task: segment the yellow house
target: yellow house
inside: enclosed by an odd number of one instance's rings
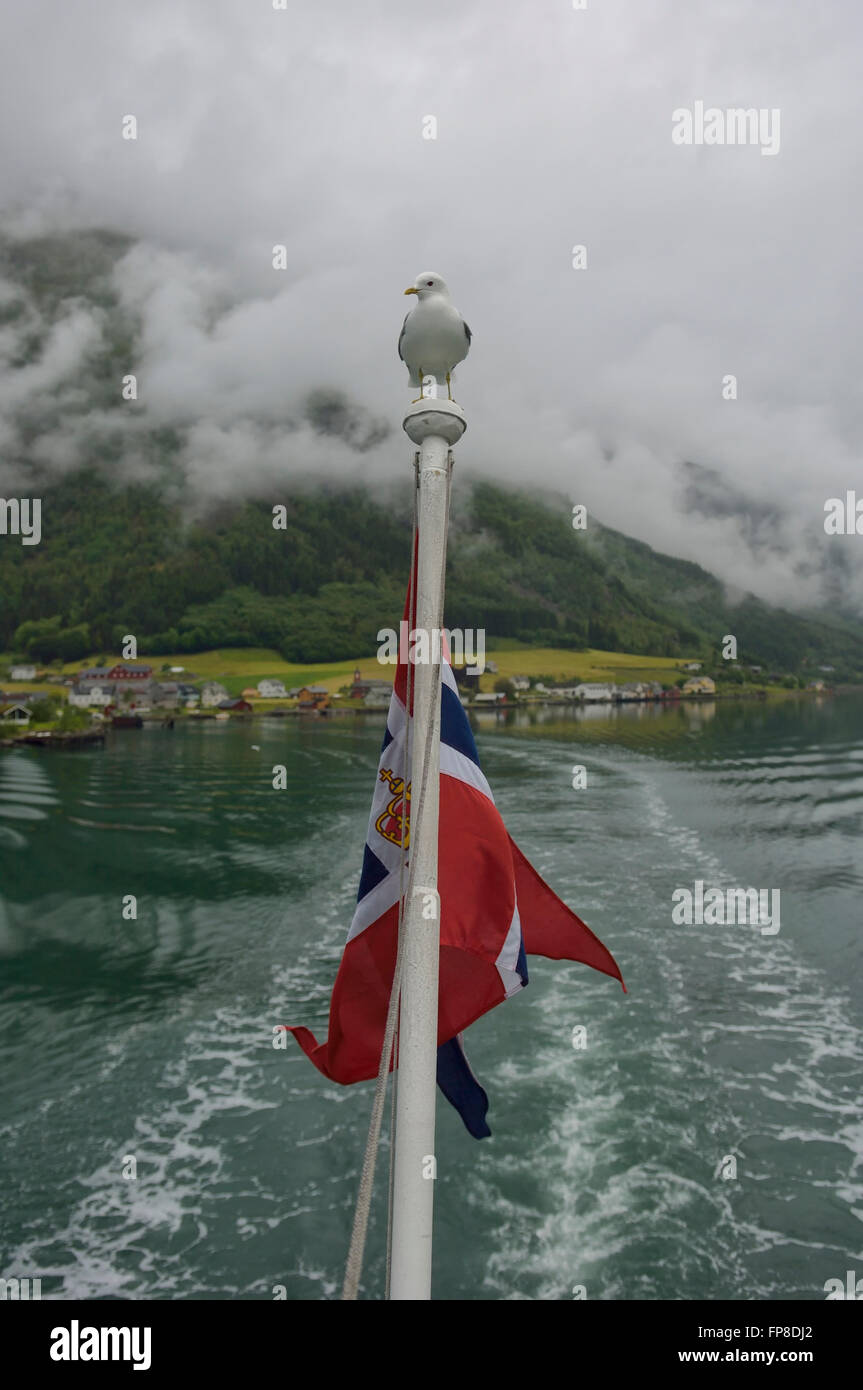
[[[716,688],[714,680],[707,676],[698,676],[690,679],[685,682],[682,688],[683,694],[712,695],[716,693]]]

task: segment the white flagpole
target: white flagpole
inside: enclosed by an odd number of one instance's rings
[[[433,1201],[435,1172],[435,1120],[439,945],[439,901],[437,897],[441,671],[436,631],[442,624],[450,472],[452,467],[450,448],[467,428],[463,411],[455,402],[425,396],[410,407],[403,423],[407,435],[419,448],[418,544],[416,598],[416,630],[428,634],[429,663],[416,663],[413,673],[414,704],[409,855],[411,890],[405,910],[395,1125],[390,1300],[427,1300],[431,1295]]]

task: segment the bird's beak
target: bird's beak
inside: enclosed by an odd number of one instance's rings
[[[410,287],[403,292],[406,295],[418,294],[418,290],[414,287]]]

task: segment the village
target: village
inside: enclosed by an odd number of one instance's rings
[[[31,682],[40,689],[0,690],[0,731],[7,743],[10,736],[32,734],[27,740],[50,737],[53,728],[68,741],[89,726],[91,739],[106,728],[141,728],[149,721],[172,725],[175,718],[226,720],[264,714],[276,717],[298,716],[327,717],[387,711],[392,691],[392,679],[364,674],[357,665],[351,680],[336,686],[335,680],[289,687],[278,677],[266,677],[233,693],[218,679],[202,679],[186,667],[164,666],[157,672],[151,664],[125,662],[87,667],[72,675],[41,669],[34,663],[19,662],[0,670],[0,676],[14,685]],[[745,673],[753,687],[731,685],[723,690],[721,680],[703,672],[701,661],[682,662],[667,673],[675,680],[583,681],[561,684],[525,674],[500,675],[497,663],[491,659],[484,668],[494,687],[482,690],[479,677],[466,666],[453,668],[461,701],[467,709],[504,711],[528,705],[612,705],[642,702],[704,701],[731,696],[766,698],[765,684],[789,683],[781,673],[763,673],[761,666],[750,666]],[[830,689],[823,677],[804,684],[807,691],[822,694]]]

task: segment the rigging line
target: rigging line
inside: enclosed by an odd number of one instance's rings
[[[395,967],[389,1001],[382,1048],[356,1205],[342,1293],[342,1301],[353,1301],[357,1299],[363,1263],[388,1076],[394,1047],[400,990],[405,897],[411,893],[414,873],[409,874],[407,895],[402,893],[404,864],[404,844],[407,815],[407,763],[405,754],[402,800],[402,854],[400,864],[398,938]],[[413,617],[413,602],[417,539],[415,492],[411,574],[409,585],[408,612]],[[405,719],[405,751],[408,743],[413,679],[412,664],[408,662]],[[391,1209],[388,1218],[387,1249],[387,1287],[388,1291],[391,1256]],[[391,1139],[390,1172],[390,1189],[392,1185],[392,1143]]]

